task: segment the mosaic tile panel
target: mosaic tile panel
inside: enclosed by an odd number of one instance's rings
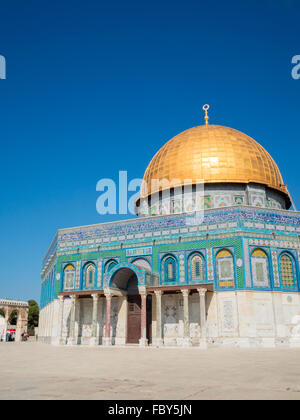
[[[77,261],[76,266],[76,278],[75,287],[77,290],[80,286],[80,282],[81,266],[81,262],[79,261]]]
[[[231,195],[227,194],[225,195],[216,195],[214,198],[214,203],[215,207],[227,207],[231,205],[232,204]]]
[[[102,271],[103,263],[103,259],[98,259],[97,266],[97,288],[100,288],[102,283]]]
[[[213,263],[212,248],[208,248],[206,251],[207,261],[207,277],[208,281],[213,281],[214,279],[214,272]]]
[[[185,269],[185,254],[184,252],[180,252],[179,254],[178,252],[179,264],[179,279],[180,283],[184,283],[186,282]]]
[[[274,282],[274,286],[279,288],[280,287],[280,283],[278,267],[277,256],[277,250],[276,252],[275,250],[271,252],[272,263],[273,275]]]

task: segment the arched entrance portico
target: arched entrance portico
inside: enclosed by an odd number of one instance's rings
[[[127,296],[127,317],[126,340],[126,344],[138,344],[145,345],[151,342],[152,338],[151,336],[152,310],[152,296],[147,297],[146,288],[139,286],[138,278],[135,270],[127,266],[128,267],[121,267],[114,272],[111,277],[110,286],[111,291],[117,291]]]
[[[0,332],[0,334],[5,341],[8,329],[14,330],[15,341],[21,341],[21,335],[23,332],[27,332],[28,312],[28,302],[10,300],[4,299],[0,299],[0,309],[1,315],[4,319],[3,326]]]
[[[117,289],[126,292],[127,295],[139,295],[138,279],[136,273],[131,269],[127,267],[123,267],[125,268],[121,268],[115,272],[112,276],[110,284],[110,288],[113,289]]]

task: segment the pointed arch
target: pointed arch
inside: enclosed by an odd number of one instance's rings
[[[195,252],[190,255],[188,260],[189,278],[191,282],[203,282],[205,279],[205,260],[202,254],[198,252]]]
[[[177,262],[176,258],[172,255],[167,255],[163,260],[162,267],[163,281],[167,283],[172,283],[176,282],[177,276]]]
[[[105,264],[105,273],[107,273],[111,271],[117,264],[118,266],[118,264],[117,260],[113,259],[108,260]]]
[[[151,265],[148,259],[139,257],[135,259],[130,263],[137,267],[148,271],[151,272]]]
[[[94,263],[90,262],[88,262],[84,267],[84,287],[87,288],[91,288],[95,287],[96,273],[96,267]]]
[[[266,252],[262,249],[260,248],[256,248],[252,253],[252,257],[260,257],[267,258],[268,256]]]

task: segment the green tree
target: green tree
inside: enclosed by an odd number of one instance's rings
[[[28,319],[28,333],[32,336],[34,336],[35,332],[35,327],[37,327],[39,322],[39,307],[36,301],[34,300],[29,300],[28,302],[29,306]]]

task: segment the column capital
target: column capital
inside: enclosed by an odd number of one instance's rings
[[[100,300],[98,299],[100,298],[99,294],[95,293],[92,293],[91,295],[94,301]]]
[[[156,296],[162,296],[164,292],[162,291],[164,290],[155,290],[154,292]]]
[[[107,300],[111,300],[112,297],[112,293],[105,293],[105,296]]]
[[[181,292],[183,296],[188,296],[190,292],[190,290],[188,289],[181,289]]]
[[[200,296],[205,296],[205,295],[207,291],[207,289],[203,288],[198,288],[197,290]]]
[[[146,287],[142,286],[140,287],[139,288],[138,286],[139,294],[143,296],[147,295],[147,292]]]
[[[60,295],[59,294],[58,298],[60,302],[64,301],[64,296]]]

